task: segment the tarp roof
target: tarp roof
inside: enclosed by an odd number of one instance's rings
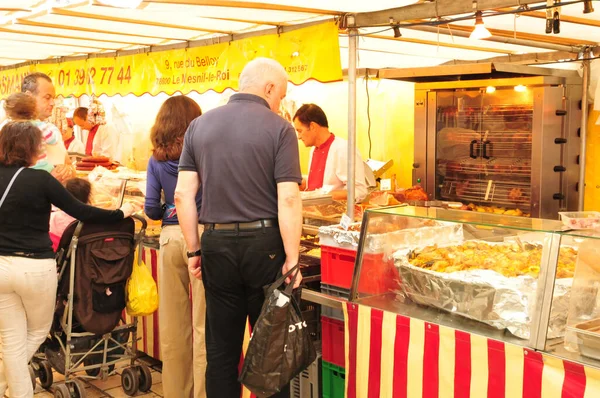
[[[379,0],[375,1],[353,0],[270,0],[261,2],[245,0],[145,0],[135,9],[118,8],[104,5],[111,0],[0,0],[0,66],[19,64],[26,61],[174,44],[222,36],[241,34],[282,26],[299,24],[341,16],[347,13],[358,13],[394,8],[416,3],[411,0]],[[429,66],[456,60],[478,60],[497,56],[546,52],[551,50],[531,45],[527,46],[478,40],[474,41],[459,35],[469,33],[473,26],[473,20],[453,22],[450,26],[431,27],[425,32],[418,27],[401,29],[402,37],[394,38],[390,27],[360,29],[358,66],[371,68]],[[530,12],[517,17],[513,15],[485,16],[484,21],[496,38],[518,38],[544,43],[556,43],[568,45],[595,44],[600,40],[600,10],[595,13],[583,14],[583,5],[579,3],[562,7],[561,33],[557,35],[545,35],[545,11]],[[343,67],[347,62],[348,38],[341,34],[340,39]],[[112,0],[113,3],[124,4],[132,0]]]

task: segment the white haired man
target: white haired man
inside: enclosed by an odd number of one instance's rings
[[[273,59],[259,58],[247,63],[240,77],[240,92],[233,95],[227,104],[204,114],[193,122],[186,133],[179,168],[179,175],[175,198],[180,224],[187,243],[190,273],[203,280],[206,294],[206,338],[207,358],[206,389],[208,398],[239,398],[241,389],[238,379],[238,368],[247,317],[252,327],[259,316],[265,298],[262,288],[275,280],[278,272],[286,272],[298,263],[302,222],[299,186],[302,180],[299,161],[299,152],[294,128],[277,113],[287,90],[287,75],[283,67]],[[202,205],[198,219],[195,200],[197,189],[202,189]],[[205,226],[201,242],[198,233],[198,221]],[[274,396],[289,397],[289,388]],[[300,275],[295,284],[300,284]]]

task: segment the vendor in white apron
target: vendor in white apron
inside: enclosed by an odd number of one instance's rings
[[[323,110],[315,104],[304,104],[294,115],[293,122],[299,138],[307,147],[312,147],[309,163],[309,172],[307,181],[303,181],[303,189],[310,191],[321,189],[330,191],[334,200],[345,200],[347,196],[348,166],[348,141],[335,136],[329,129],[327,118]],[[356,155],[355,188],[355,198],[357,202],[363,200],[368,192],[367,181],[365,175],[365,163],[357,150]]]
[[[106,123],[103,107],[99,110],[93,109],[89,109],[85,107],[78,107],[73,114],[73,122],[82,129],[88,131],[85,147],[85,154],[89,156],[104,156],[114,160],[117,149],[118,134],[112,129]],[[99,105],[94,104],[97,108]]]

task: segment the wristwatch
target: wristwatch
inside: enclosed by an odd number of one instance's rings
[[[201,249],[199,249],[197,250],[192,252],[188,252],[186,253],[188,258],[198,257],[201,256]]]

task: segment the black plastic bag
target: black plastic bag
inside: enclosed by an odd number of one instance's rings
[[[297,265],[266,289],[265,300],[259,317],[252,332],[252,336],[246,353],[242,370],[239,381],[257,396],[268,397],[279,392],[298,374],[307,368],[316,358],[316,352],[306,323],[303,319],[298,303],[292,292],[299,266]],[[280,289],[286,278],[294,274],[292,281],[284,290]]]

